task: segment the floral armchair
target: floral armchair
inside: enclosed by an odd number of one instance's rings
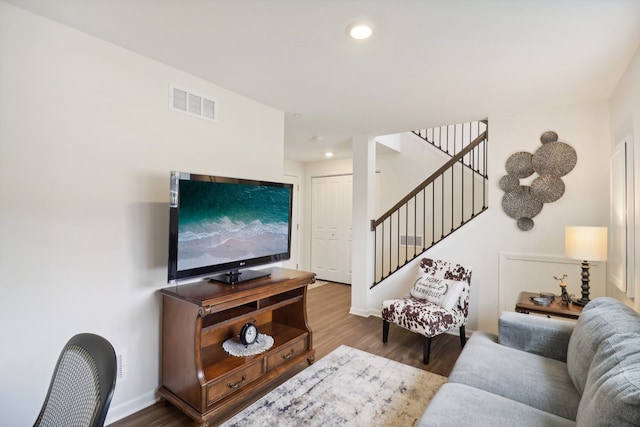
[[[423,363],[428,364],[430,355],[431,339],[435,336],[459,327],[461,345],[466,344],[465,328],[469,312],[469,292],[471,280],[471,270],[458,264],[454,264],[446,261],[423,258],[420,263],[417,279],[408,297],[383,301],[382,306],[383,329],[382,342],[387,343],[390,322],[395,324],[425,337],[423,348]]]

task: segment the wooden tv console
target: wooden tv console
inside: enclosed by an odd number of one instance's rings
[[[278,268],[272,268],[270,276],[230,285],[211,281],[204,281],[161,289],[163,300],[162,333],[162,384],[158,391],[162,399],[169,402],[196,421],[201,426],[208,426],[210,421],[219,422],[231,416],[314,361],[315,355],[312,345],[312,333],[307,323],[306,306],[307,285],[315,282],[314,273]],[[243,325],[255,319],[260,332],[274,338],[274,346],[267,351],[254,356],[238,357],[229,354],[221,347],[224,341],[239,334]]]

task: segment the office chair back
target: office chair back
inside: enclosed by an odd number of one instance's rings
[[[73,336],[67,343],[60,354],[43,406],[35,423],[34,427],[62,426],[87,427],[102,427],[115,389],[117,367],[115,352],[110,342],[98,335],[85,333]]]

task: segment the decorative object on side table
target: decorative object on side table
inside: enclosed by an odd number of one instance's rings
[[[545,306],[549,306],[553,300],[549,298],[543,297],[537,296],[539,297],[531,297],[532,302],[537,305]]]
[[[533,296],[530,297],[530,299],[534,304],[544,306],[548,306],[554,301],[556,297],[555,294],[546,292],[540,292],[539,295]]]
[[[566,289],[567,285],[564,281],[564,280],[567,276],[567,274],[562,274],[564,275],[560,278],[556,277],[558,276],[553,276],[554,280],[559,280],[560,282],[559,286],[561,287],[561,299],[563,303],[567,305],[571,303],[571,299]]]
[[[576,304],[583,306],[590,302],[589,295],[590,288],[589,283],[589,261],[607,261],[607,227],[591,227],[575,226],[565,228],[565,254],[568,258],[582,260],[582,271],[581,275],[582,281],[582,298],[572,301]]]

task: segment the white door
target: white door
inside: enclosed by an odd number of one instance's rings
[[[311,259],[312,271],[317,274],[319,279],[344,283],[351,283],[351,248],[352,176],[348,175],[312,178],[312,213],[311,218],[312,234]]]
[[[284,175],[283,182],[293,184],[292,218],[291,241],[291,255],[289,260],[283,262],[282,265],[285,268],[294,269],[298,269],[299,257],[299,185],[297,176],[289,175]]]

